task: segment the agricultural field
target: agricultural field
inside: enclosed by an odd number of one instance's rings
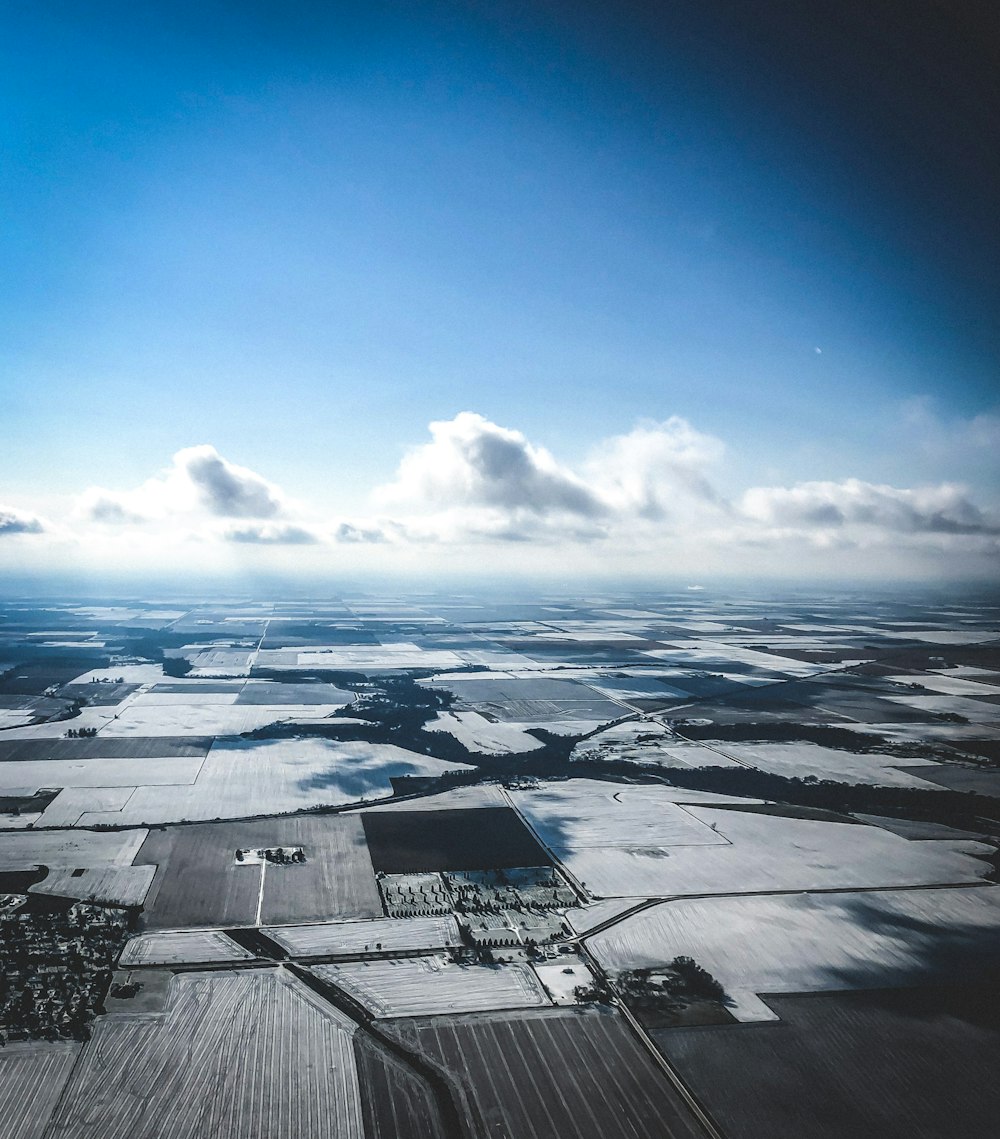
[[[880,828],[741,810],[739,801],[694,802],[692,794],[650,786],[616,791],[614,785],[573,780],[546,790],[512,792],[513,800],[557,856],[594,897],[637,897],[792,890],[974,883],[986,877],[991,867],[982,859],[993,851],[991,846],[966,840],[911,842]]]
[[[535,1007],[549,1004],[548,997],[529,966],[520,964],[458,964],[439,954],[426,956],[314,966],[314,971],[325,980],[346,991],[378,1018],[401,1017]]]
[[[500,1134],[530,1139],[703,1139],[663,1074],[616,1012],[593,1009],[446,1017],[395,1022],[399,1038],[444,1067],[460,1082],[467,1096],[467,1126],[471,1135]]]
[[[428,1080],[367,1033],[357,1032],[354,1038],[357,1069],[362,1093],[362,1109],[366,1139],[448,1139],[448,1132],[435,1090]]]
[[[324,1134],[367,1139],[705,1137],[660,1063],[666,1053],[717,1120],[724,1139],[945,1136],[992,1134],[998,1023],[986,996],[1000,974],[995,873],[1000,827],[1000,608],[988,601],[849,595],[724,596],[710,589],[484,598],[444,591],[406,597],[360,592],[327,600],[0,602],[0,920],[21,935],[11,1016],[37,1035],[72,1036],[82,1006],[66,1005],[48,960],[91,924],[112,952],[92,961],[84,999],[93,1039],[80,1045],[11,1043],[0,1055],[1,1138],[319,1139]],[[675,1000],[678,958],[690,958],[730,995],[708,1011],[644,1017],[657,1048],[609,1001],[609,981],[633,1003]]]
[[[356,814],[263,819],[241,822],[199,824],[151,831],[135,862],[159,867],[142,918],[147,929],[163,929],[249,926],[264,923],[382,917],[383,909],[360,819]],[[240,864],[234,859],[237,848],[302,847],[307,860],[300,865]]]
[[[508,807],[423,811],[364,812],[362,817],[373,864],[378,871],[397,873],[428,871],[489,869],[541,865],[550,861],[513,810]]]
[[[107,1017],[98,1022],[71,1075],[46,1134],[53,1139],[216,1139],[224,1135],[255,1139],[294,1139],[331,1132],[346,1139],[364,1139],[360,1092],[352,1042],[356,1026],[282,969],[179,974],[173,981],[163,1016]]]
[[[143,903],[154,878],[156,868],[149,866],[114,866],[116,867],[50,869],[45,878],[30,887],[29,893],[80,901],[91,900],[102,905],[117,907],[140,907]]]
[[[262,932],[293,957],[351,957],[377,953],[398,953],[446,948],[461,945],[461,937],[454,916],[435,916],[348,922],[314,923],[298,926],[263,927]]]
[[[0,1056],[0,1139],[43,1139],[47,1124],[80,1053],[81,1044],[64,1042],[58,1044],[33,1042],[6,1046]]]
[[[119,961],[120,968],[131,968],[139,966],[165,966],[183,964],[212,964],[250,960],[254,955],[219,930],[191,930],[187,931],[169,931],[145,934],[133,938],[126,944]]]
[[[773,1015],[753,995],[853,988],[878,988],[945,983],[958,976],[970,981],[1000,971],[1000,886],[757,896],[665,901],[588,938],[587,946],[609,973],[664,965],[677,956],[690,956],[720,982],[732,1001],[730,1011],[740,1020],[773,1019]]]
[[[939,987],[773,997],[771,1001],[781,1023],[729,1027],[668,1029],[654,1033],[660,1048],[730,1139],[950,1139],[954,1136],[993,1135],[1000,1110],[1000,1087],[995,1078],[995,1062],[1000,1049],[1000,1014],[994,985],[983,987]]]

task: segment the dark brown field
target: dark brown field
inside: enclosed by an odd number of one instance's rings
[[[1000,1005],[996,989],[944,987],[767,997],[768,1004],[781,1016],[781,1023],[668,1030],[654,1034],[671,1061],[730,1139],[940,1139],[995,1135],[1000,1114],[1000,1087],[996,1079],[996,1064],[1000,1051]]]
[[[403,811],[365,812],[362,817],[373,864],[376,870],[392,873],[427,871],[488,869],[548,865],[551,861],[512,809],[506,807],[430,811]]]
[[[359,1031],[353,1038],[362,1099],[362,1110],[366,1139],[446,1139],[447,1133],[432,1090],[423,1078],[364,1031]]]
[[[345,917],[382,917],[383,911],[359,817],[340,815],[197,824],[151,831],[135,862],[160,866],[147,900],[142,924],[149,929],[209,926],[255,926],[261,878],[261,866],[237,864],[233,859],[236,848],[302,846],[308,860],[303,865],[267,867],[260,916],[260,923],[287,923]]]
[[[550,1011],[533,1013],[450,1016],[394,1022],[397,1033],[432,1060],[445,1066],[460,1082],[468,1095],[468,1133],[476,1136],[499,1135],[527,1139],[704,1139],[667,1079],[618,1014],[608,1009],[581,1011]]]
[[[187,757],[204,757],[212,744],[212,737],[172,736],[115,738],[98,736],[84,739],[28,739],[0,741],[0,762],[13,761],[109,759]],[[66,726],[72,727],[72,720]]]

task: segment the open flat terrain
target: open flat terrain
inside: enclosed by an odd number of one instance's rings
[[[383,911],[360,819],[357,815],[334,815],[251,820],[246,822],[212,823],[152,830],[137,859],[137,864],[155,864],[159,868],[147,901],[143,920],[148,928],[160,928],[245,926],[271,922],[316,921],[333,917],[380,917]],[[237,848],[302,847],[307,860],[302,865],[240,864],[234,859]]]
[[[471,1135],[499,1134],[530,1139],[702,1139],[662,1073],[617,1014],[610,1011],[554,1011],[449,1017],[397,1022],[399,1035],[456,1076],[468,1095]]]
[[[1000,1047],[1000,1017],[994,984],[983,988],[942,987],[773,997],[772,1003],[781,1020],[776,1024],[670,1029],[654,1033],[660,1046],[730,1139],[945,1139],[993,1135],[1000,1110],[1000,1088],[993,1074]]]
[[[50,1116],[53,1111],[80,1053],[81,1045],[74,1043],[33,1043],[9,1045],[0,1053],[0,1139],[42,1139]]]
[[[164,1016],[109,1017],[99,1021],[66,1087],[47,1135],[56,1139],[216,1139],[224,1135],[246,1139],[293,1139],[330,1133],[349,1139],[364,1139],[353,1045],[355,1025],[282,970],[248,970],[240,972],[185,973],[174,978]]]
[[[412,1016],[535,1007],[550,1004],[547,997],[530,967],[517,964],[493,965],[457,965],[441,955],[429,956],[315,966],[317,974],[348,992],[377,1017]]]

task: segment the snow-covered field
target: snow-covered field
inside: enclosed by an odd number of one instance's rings
[[[470,751],[493,754],[521,753],[542,747],[541,742],[514,724],[490,721],[478,712],[445,712],[441,713],[426,725],[426,730],[448,732],[466,746]]]
[[[167,931],[143,934],[132,939],[126,944],[120,959],[120,966],[127,967],[146,965],[203,964],[254,959],[253,955],[222,932],[215,930],[192,930],[188,931]]]
[[[448,1014],[542,1006],[549,1004],[548,997],[529,966],[516,964],[486,966],[457,964],[440,955],[317,966],[314,971],[320,976],[343,988],[379,1017]]]
[[[294,738],[277,740],[216,740],[193,784],[139,786],[120,810],[89,809],[79,820],[79,825],[149,823],[207,820],[289,812],[316,805],[339,805],[392,796],[391,777],[410,775],[436,775],[462,766],[409,752],[393,745]]]
[[[445,916],[376,919],[368,921],[333,922],[269,927],[261,931],[293,955],[310,956],[352,956],[370,952],[404,952],[438,949],[461,945],[461,937],[455,917]]]
[[[970,979],[973,965],[1000,963],[1000,886],[969,888],[679,900],[664,902],[588,939],[588,947],[609,972],[663,965],[679,955],[690,956],[717,978],[737,1004],[731,1010],[742,1019],[774,1018],[751,994],[901,986],[952,981],[963,975]]]

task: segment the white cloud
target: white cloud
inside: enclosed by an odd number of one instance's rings
[[[858,479],[848,479],[842,482],[808,482],[789,487],[755,487],[745,492],[739,505],[746,518],[772,526],[808,529],[867,528],[889,535],[914,534],[965,534],[1000,535],[1000,522],[971,502],[966,487],[950,484],[909,489],[869,483]]]
[[[89,488],[79,499],[78,512],[86,520],[112,525],[132,525],[179,515],[202,513],[221,518],[272,519],[286,514],[286,503],[280,490],[257,473],[227,460],[212,445],[204,444],[177,451],[168,469],[131,491],[117,492],[98,487]]]
[[[261,474],[231,462],[209,445],[181,449],[165,469],[131,491],[92,488],[79,497],[74,516],[49,522],[20,508],[0,508],[0,535],[38,534],[31,543],[5,543],[8,565],[24,567],[32,550],[82,566],[211,568],[220,573],[243,567],[321,574],[332,568],[564,574],[839,573],[986,575],[1000,548],[1000,516],[962,483],[942,481],[911,487],[849,479],[751,487],[730,502],[716,490],[716,479],[733,481],[724,444],[679,417],[641,422],[626,433],[605,439],[575,470],[520,432],[464,411],[451,420],[430,424],[430,440],[406,453],[392,482],[371,492],[375,509],[344,518],[324,518],[298,505]]]
[[[12,507],[0,506],[0,538],[26,534],[41,534],[49,528],[35,515]]]
[[[432,441],[410,451],[401,462],[395,481],[376,492],[376,501],[387,507],[420,512],[443,508],[483,507],[515,514],[543,516],[557,514],[596,519],[608,511],[606,504],[579,477],[557,463],[547,450],[532,445],[521,432],[498,426],[478,414],[464,411],[451,420],[430,423]]]
[[[275,524],[274,523],[233,528],[226,531],[223,536],[227,541],[243,544],[270,545],[314,545],[320,540],[313,532],[303,527],[289,524]]]

